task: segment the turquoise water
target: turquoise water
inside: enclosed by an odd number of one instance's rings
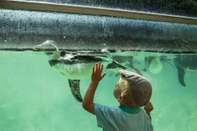
[[[96,118],[82,109],[81,103],[77,102],[71,94],[67,78],[61,75],[49,66],[47,59],[47,56],[41,52],[36,52],[26,51],[22,52],[0,51],[0,127],[0,131],[101,131],[101,129],[97,127]],[[154,109],[152,113],[152,121],[155,131],[193,131],[197,129],[197,104],[196,100],[197,88],[196,80],[197,76],[197,72],[193,71],[188,71],[186,70],[184,79],[187,87],[184,87],[179,83],[177,75],[177,70],[172,60],[176,56],[172,54],[165,54],[142,52],[128,52],[125,54],[118,54],[121,55],[130,55],[134,56],[134,66],[140,70],[145,67],[144,56],[153,56],[164,55],[168,60],[163,64],[163,68],[156,73],[152,73],[148,70],[142,74],[151,81],[153,88],[153,94],[151,99]],[[113,90],[117,81],[120,78],[113,72],[106,69],[107,75],[101,82],[96,93],[95,102],[100,104],[116,106],[119,105],[113,96]],[[81,93],[83,96],[89,84],[90,79],[81,80]]]

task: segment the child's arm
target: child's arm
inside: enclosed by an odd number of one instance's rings
[[[92,68],[92,71],[91,82],[88,88],[84,97],[84,99],[82,105],[85,110],[93,114],[95,114],[94,109],[94,104],[93,99],[94,101],[94,96],[95,92],[100,80],[102,80],[102,79],[106,74],[107,73],[103,74],[102,75],[103,67],[103,63],[102,65],[99,61],[99,63],[97,63],[95,67]]]
[[[144,107],[145,110],[150,119],[151,119],[151,117],[150,112],[154,109],[152,103],[150,102],[148,102]]]

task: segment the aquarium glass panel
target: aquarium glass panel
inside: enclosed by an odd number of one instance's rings
[[[3,131],[35,131],[55,131],[59,130],[72,131],[100,131],[101,129],[97,127],[96,118],[95,116],[88,113],[83,109],[81,103],[76,100],[72,95],[68,81],[69,77],[62,74],[50,66],[49,61],[49,54],[56,53],[58,52],[46,52],[24,51],[20,52],[16,51],[0,51],[0,79],[1,77],[0,86],[0,130]],[[116,60],[121,64],[127,67],[128,70],[135,72],[138,70],[142,73],[142,75],[149,79],[152,85],[153,91],[151,101],[155,109],[151,113],[154,130],[165,131],[194,131],[197,127],[197,117],[196,112],[197,104],[196,100],[197,88],[196,80],[197,74],[197,54],[178,54],[145,52],[129,51],[130,52],[104,53],[106,58]],[[96,92],[95,98],[95,102],[105,105],[114,106],[118,106],[118,102],[113,95],[113,91],[116,84],[120,77],[117,72],[117,69],[106,69],[106,65],[104,72],[107,74],[100,83]],[[82,97],[83,97],[89,85],[91,78],[89,77],[80,79],[80,92]],[[85,70],[91,71],[91,67]],[[131,63],[133,67],[129,66]]]

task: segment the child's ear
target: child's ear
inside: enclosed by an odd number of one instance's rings
[[[118,102],[123,102],[124,100],[124,95],[122,95],[118,98]]]

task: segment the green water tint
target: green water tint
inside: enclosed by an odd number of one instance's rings
[[[95,116],[92,115],[83,110],[81,104],[75,100],[71,93],[67,79],[51,68],[48,62],[47,57],[43,52],[29,52],[31,51],[21,52],[1,51],[0,54],[0,111],[0,131],[78,131],[101,131],[101,129],[97,127]],[[186,84],[185,88],[179,83],[177,75],[177,70],[172,60],[176,57],[177,54],[165,54],[142,52],[126,52],[112,55],[125,56],[134,56],[134,66],[140,70],[144,69],[145,67],[144,57],[149,56],[165,56],[166,61],[160,71],[152,73],[148,70],[141,73],[151,81],[153,88],[153,94],[151,100],[154,107],[152,114],[152,121],[155,131],[194,131],[197,127],[197,104],[196,100],[197,88],[196,80],[197,76],[197,72],[193,71],[186,71],[184,80]],[[103,70],[108,73],[106,77],[101,81],[97,90],[95,98],[95,102],[106,105],[118,106],[118,102],[113,98],[113,90],[119,78],[116,73],[109,70]],[[81,80],[81,93],[83,97],[91,79]],[[188,58],[193,55],[182,54],[182,56],[189,56]]]

